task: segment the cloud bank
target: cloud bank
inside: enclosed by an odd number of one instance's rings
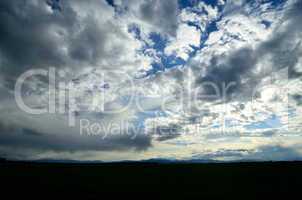
[[[301,97],[302,49],[301,2],[296,0],[272,1],[216,1],[212,3],[205,1],[191,1],[185,2],[174,0],[163,1],[155,0],[100,1],[96,0],[82,1],[78,0],[16,1],[2,0],[0,4],[0,140],[1,156],[20,159],[38,159],[42,158],[92,160],[138,160],[152,158],[237,160],[245,159],[274,160],[301,159]],[[30,77],[23,83],[22,96],[26,104],[35,109],[49,109],[49,97],[54,97],[55,107],[63,100],[64,113],[56,107],[56,111],[37,115],[29,114],[20,109],[15,100],[15,84],[22,74],[35,69],[47,70],[47,75]],[[71,115],[75,121],[75,125],[71,127],[69,123]],[[84,120],[89,121],[90,126],[83,129]],[[56,76],[56,82],[50,82],[51,76]],[[74,101],[67,99],[72,93]],[[54,70],[54,74],[50,74],[49,69]]]

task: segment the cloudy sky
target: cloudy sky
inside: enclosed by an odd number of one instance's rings
[[[106,161],[159,159],[196,160],[302,160],[302,24],[302,2],[298,0],[176,0],[35,0],[0,0],[0,157],[15,159],[97,160]]]

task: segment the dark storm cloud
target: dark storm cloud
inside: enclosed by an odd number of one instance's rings
[[[215,84],[218,88],[220,92],[223,91],[223,87],[225,88],[232,83],[236,84],[232,86],[226,91],[227,97],[233,93],[241,87],[242,75],[248,73],[251,68],[256,64],[256,60],[254,56],[253,50],[246,48],[244,49],[240,49],[240,51],[234,53],[229,57],[225,63],[221,64],[216,63],[219,58],[215,57],[211,59],[211,66],[206,76],[201,78],[197,80],[197,84],[204,84],[204,88],[207,95],[216,95],[216,89],[212,85],[208,85],[203,83],[209,82]]]
[[[137,137],[133,138],[128,135],[121,135],[111,136],[107,138],[104,138],[100,136],[81,135],[68,135],[64,133],[58,135],[42,133],[31,129],[22,129],[18,128],[10,129],[2,127],[0,137],[0,146],[5,147],[9,147],[26,149],[44,151],[70,152],[85,151],[116,151],[131,150],[142,151],[152,146],[150,137],[145,135],[138,135]]]
[[[103,125],[107,128],[101,129],[95,134],[89,134],[88,128],[83,129],[83,134],[81,134],[80,127],[70,127],[61,119],[54,120],[57,117],[50,115],[33,117],[35,116],[28,116],[22,112],[18,111],[12,115],[14,117],[6,117],[4,112],[0,114],[0,148],[5,149],[7,157],[13,158],[16,157],[18,152],[15,152],[11,149],[20,149],[23,151],[30,151],[32,156],[39,152],[44,153],[52,152],[65,154],[66,153],[86,153],[90,151],[142,151],[146,150],[152,146],[152,139],[150,136],[134,130],[122,129],[115,130],[110,124]],[[15,117],[20,116],[21,118]]]
[[[301,23],[302,19],[302,2],[298,1],[289,9],[284,18],[284,24],[276,29],[272,38],[263,42],[255,49],[245,47],[234,52],[227,57],[214,57],[211,59],[210,66],[205,76],[199,77],[196,82],[197,86],[206,82],[214,83],[218,88],[221,93],[223,84],[227,85],[233,82],[235,84],[227,90],[226,96],[227,98],[237,94],[251,94],[252,90],[263,77],[267,76],[273,72],[286,68],[288,68],[289,78],[294,78],[302,75],[294,69],[302,53],[301,39],[302,27]],[[263,66],[266,68],[256,75],[250,72],[254,69],[256,65],[265,59],[265,56],[271,56],[272,66]],[[203,95],[213,95],[217,91],[211,86],[205,84]]]
[[[16,71],[22,71],[24,67],[28,68],[32,67],[55,66],[59,66],[64,65],[67,61],[66,57],[60,53],[59,48],[61,46],[60,42],[53,37],[53,32],[50,31],[49,27],[56,26],[68,31],[69,33],[75,25],[76,14],[66,3],[64,6],[64,13],[55,12],[55,14],[47,14],[43,8],[47,6],[45,1],[35,1],[38,3],[34,5],[33,1],[17,1],[4,0],[0,2],[0,52],[3,70],[4,71],[13,73]]]
[[[28,69],[47,67],[69,67],[86,66],[90,64],[95,64],[102,59],[110,59],[119,55],[123,49],[116,46],[117,50],[113,51],[111,49],[105,50],[105,45],[112,41],[107,36],[118,37],[122,36],[121,31],[112,23],[106,21],[102,22],[102,26],[98,23],[98,19],[92,14],[83,17],[76,8],[82,2],[78,1],[59,1],[55,0],[43,1],[18,1],[2,0],[0,4],[0,57],[1,71],[6,74],[6,79],[10,76],[16,76]],[[104,2],[91,1],[86,4],[94,4],[101,14],[106,10],[110,13],[110,6]],[[84,6],[82,12],[86,12]],[[107,18],[109,14],[105,13]]]

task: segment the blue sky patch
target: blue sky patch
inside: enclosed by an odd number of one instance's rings
[[[263,121],[253,123],[245,126],[248,130],[263,129],[278,128],[282,127],[282,124],[279,117],[275,115],[272,115],[272,116]]]

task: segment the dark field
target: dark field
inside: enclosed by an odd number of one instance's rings
[[[141,163],[91,164],[31,163],[3,162],[0,166],[1,194],[8,193],[10,197],[14,196],[29,197],[39,197],[43,199],[45,197],[81,197],[84,199],[94,198],[101,199],[104,197],[122,195],[121,197],[130,196],[145,199],[146,196],[158,199],[158,197],[186,197],[190,196],[207,197],[235,197],[244,199],[249,198],[268,196],[276,196],[289,198],[289,196],[298,195],[296,199],[300,199],[302,188],[301,180],[302,176],[302,162],[296,162],[237,163],[219,164],[163,164]]]

